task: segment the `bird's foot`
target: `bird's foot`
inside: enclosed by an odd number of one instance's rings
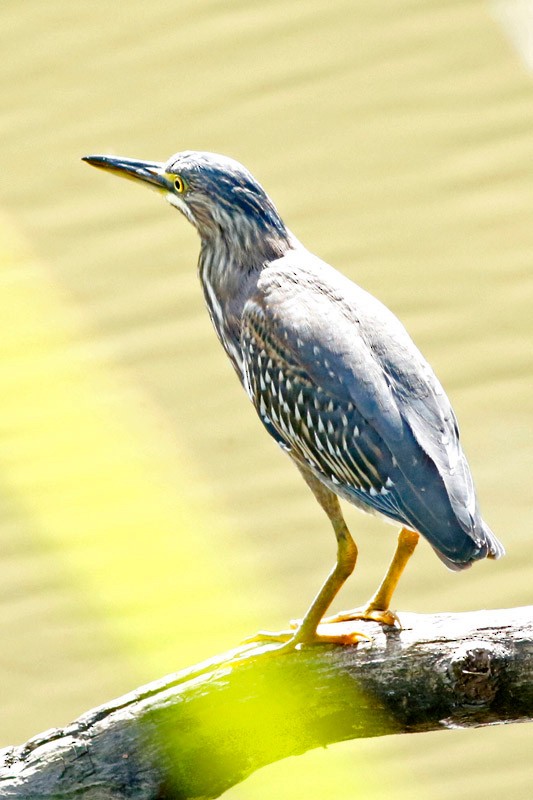
[[[365,641],[371,641],[371,637],[358,631],[354,631],[350,625],[331,623],[326,620],[320,624],[315,632],[306,632],[301,630],[301,625],[296,625],[290,629],[277,632],[260,631],[253,636],[246,639],[244,643],[257,643],[261,644],[280,643],[282,647],[276,648],[276,652],[284,651],[289,652],[306,645],[332,644],[347,645],[353,645]]]
[[[376,622],[383,625],[401,629],[401,624],[397,614],[389,609],[385,609],[376,607],[371,603],[367,605],[347,611],[343,611],[331,616],[325,617],[320,624],[329,624],[342,623],[357,620],[364,620]]]
[[[284,643],[286,642],[295,636],[295,630],[291,630],[275,632],[265,631],[261,630],[255,634],[243,640],[243,644],[254,643]]]

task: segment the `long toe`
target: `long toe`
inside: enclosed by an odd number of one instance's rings
[[[285,643],[295,637],[295,630],[287,630],[285,631],[274,632],[266,631],[259,631],[255,634],[243,640],[243,644],[262,643],[268,644],[269,643]]]
[[[324,644],[353,645],[362,642],[372,642],[372,637],[360,631],[354,629],[351,621],[329,622],[325,620],[319,624],[319,625],[311,643]]]
[[[326,644],[353,645],[358,643],[371,641],[371,637],[359,631],[354,630],[347,620],[340,624],[325,621],[318,626],[318,630],[310,634],[301,632],[297,627],[277,632],[260,631],[254,635],[244,640],[244,644],[260,643],[259,644],[279,643],[283,645],[279,650],[288,652],[295,649],[301,645],[315,645]]]
[[[369,605],[342,612],[322,619],[322,624],[331,624],[340,623],[357,620],[364,620],[376,622],[383,625],[392,627],[401,628],[401,624],[397,614],[389,609],[382,609],[376,608],[369,604]]]

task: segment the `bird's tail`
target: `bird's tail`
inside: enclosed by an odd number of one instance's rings
[[[505,549],[501,542],[497,538],[487,524],[483,521],[482,523],[486,549],[486,553],[484,555],[488,558],[493,559],[497,559],[505,555]],[[479,557],[484,557],[483,555]]]
[[[480,524],[476,532],[476,542],[471,538],[465,540],[468,544],[461,554],[454,554],[453,559],[443,554],[441,549],[434,548],[436,553],[442,562],[450,569],[454,571],[458,571],[471,567],[474,562],[484,558],[497,559],[505,555],[505,551],[504,547],[484,521],[480,519]]]

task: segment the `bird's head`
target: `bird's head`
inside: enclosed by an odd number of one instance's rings
[[[274,243],[279,239],[279,248],[282,253],[290,236],[274,205],[264,190],[247,169],[238,162],[228,157],[206,152],[184,151],[174,155],[165,163],[136,160],[112,156],[99,155],[87,156],[83,159],[93,166],[104,169],[129,179],[141,182],[162,193],[170,204],[182,212],[197,229],[203,241],[224,239],[227,244],[246,250],[253,250],[262,242]]]

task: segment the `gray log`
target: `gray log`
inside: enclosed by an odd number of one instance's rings
[[[248,646],[150,684],[87,713],[65,728],[52,729],[19,746],[0,751],[0,797],[33,800],[81,797],[85,800],[162,800],[166,798],[214,798],[258,768],[279,759],[334,742],[370,736],[523,721],[533,718],[533,607],[518,609],[435,615],[401,614],[404,630],[382,629],[370,622],[358,625],[374,639],[352,647],[314,646],[287,655],[275,655],[257,646]]]

